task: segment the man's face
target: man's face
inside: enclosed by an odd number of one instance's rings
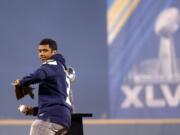
[[[48,44],[46,45],[39,45],[38,47],[38,51],[39,57],[42,63],[43,62],[44,62],[48,59],[53,55],[57,52],[56,51],[51,49],[51,47],[50,49]]]

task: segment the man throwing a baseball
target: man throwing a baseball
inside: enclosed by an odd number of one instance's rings
[[[16,86],[22,86],[26,87],[37,83],[39,84],[38,99],[38,109],[36,108],[27,107],[27,112],[25,111],[24,113],[29,113],[34,115],[36,110],[37,114],[37,119],[33,122],[31,126],[30,135],[64,135],[67,131],[71,124],[71,112],[72,106],[69,98],[69,83],[67,80],[65,60],[61,54],[57,52],[57,46],[56,41],[52,39],[47,38],[42,40],[41,40],[38,46],[38,51],[39,57],[42,63],[42,65],[34,72],[24,77],[20,80],[16,80],[15,83]]]

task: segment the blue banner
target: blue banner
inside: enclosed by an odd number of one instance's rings
[[[180,45],[179,47],[180,39],[180,1],[176,0],[160,0],[156,1],[150,0],[108,0],[107,21],[108,42],[109,54],[109,76],[110,110],[110,114],[112,118],[180,118]]]

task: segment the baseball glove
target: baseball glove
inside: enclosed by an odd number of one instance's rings
[[[24,86],[16,85],[14,86],[15,88],[15,95],[17,99],[18,100],[19,100],[26,96],[27,95],[29,95],[33,100],[34,98],[34,96],[33,89],[35,89],[30,86]]]

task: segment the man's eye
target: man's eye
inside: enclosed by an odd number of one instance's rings
[[[38,51],[40,52],[38,53],[47,52],[49,51],[47,49],[43,49]]]
[[[48,52],[48,50],[43,50],[44,52]]]

